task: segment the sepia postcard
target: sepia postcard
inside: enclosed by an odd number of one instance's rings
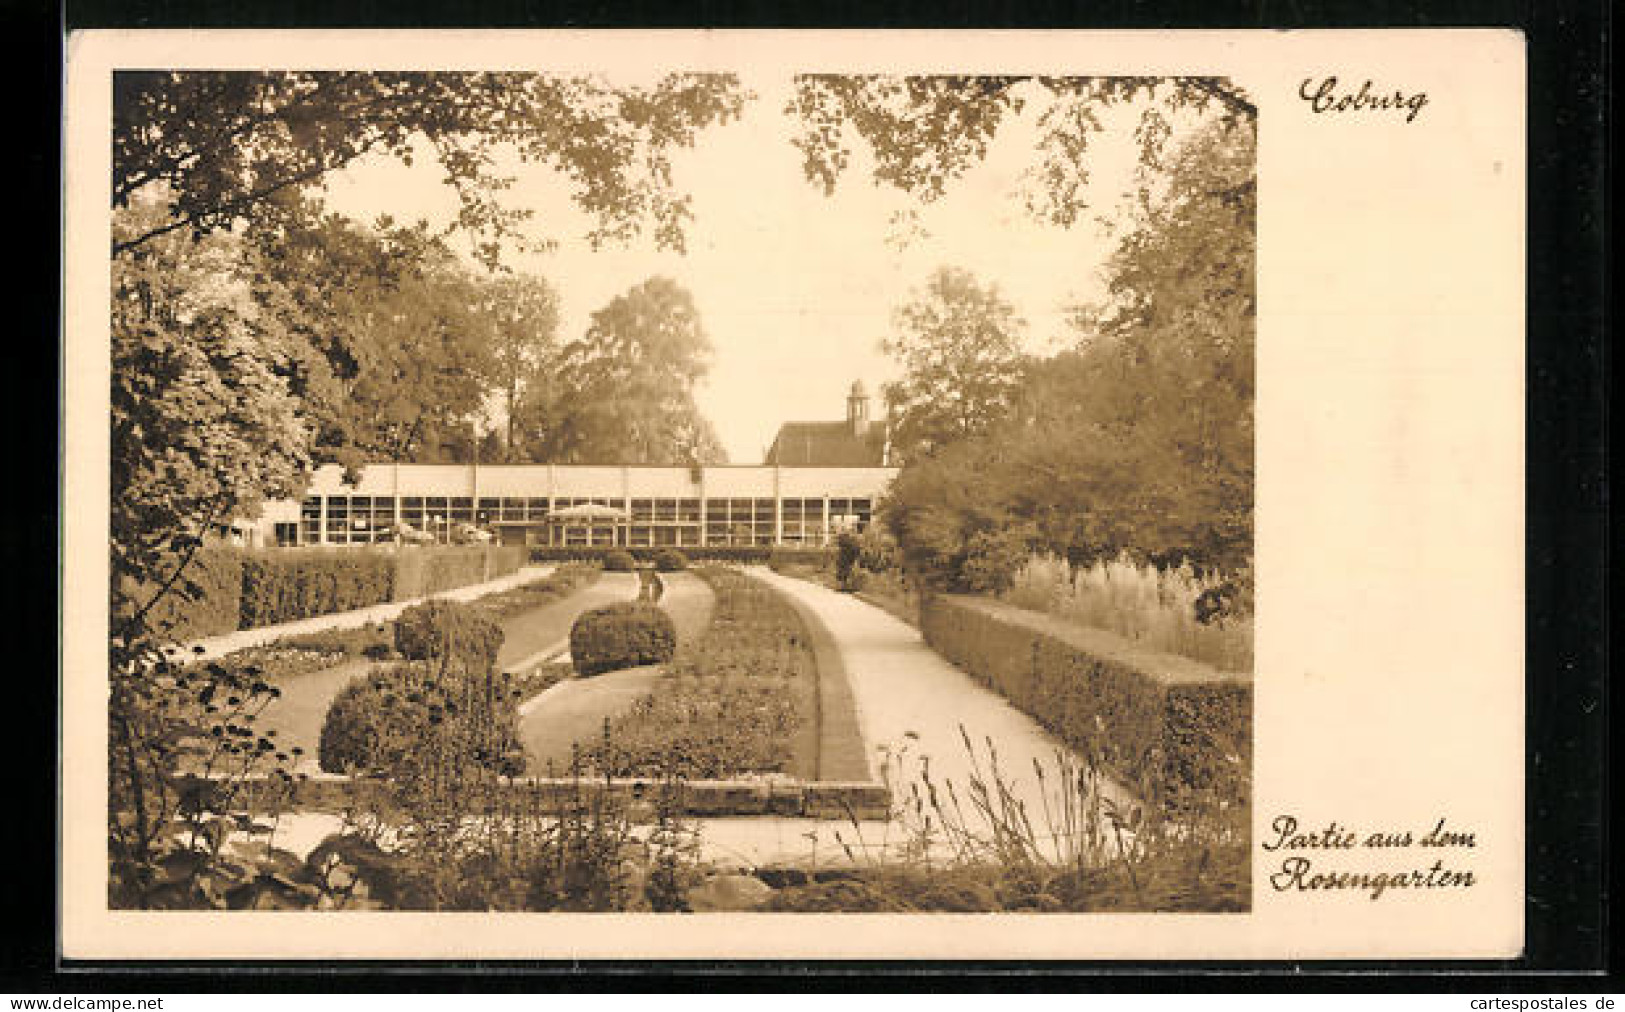
[[[67,56],[60,942],[65,959],[624,959],[1195,960],[1515,958],[1524,948],[1524,38],[1514,31],[107,31],[74,33]]]

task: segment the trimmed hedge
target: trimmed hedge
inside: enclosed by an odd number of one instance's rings
[[[468,604],[442,600],[432,600],[405,609],[397,618],[394,625],[395,649],[409,660],[432,661],[437,669],[471,673],[490,671],[505,638],[502,628],[479,609]]]
[[[754,546],[683,546],[680,551],[692,562],[716,562],[746,564],[767,564],[774,559],[821,567],[831,558],[832,549],[823,548]],[[669,547],[562,547],[534,546],[529,549],[531,562],[593,561],[601,562],[606,554],[613,551],[626,552],[639,562],[657,562],[660,553],[674,550]]]
[[[403,601],[503,577],[514,572],[525,562],[525,550],[520,547],[488,546],[457,546],[435,547],[406,546],[392,552],[396,565],[393,601]]]
[[[987,599],[933,594],[921,602],[921,628],[928,643],[1080,752],[1097,755],[1117,779],[1151,799],[1178,806],[1199,791],[1223,802],[1248,803],[1251,791],[1253,697],[1250,677],[1225,674],[1185,658],[1136,650],[1129,642],[1108,632],[1066,625],[1058,620]]]
[[[203,548],[192,558],[182,579],[147,614],[147,626],[163,637],[180,641],[429,595],[510,575],[526,562],[525,549],[517,547],[475,546],[468,547],[288,548],[249,550],[224,547]],[[124,595],[131,608],[145,605],[162,583],[133,584],[127,581]]]
[[[577,618],[570,631],[570,654],[575,668],[581,675],[592,675],[615,669],[670,661],[675,651],[677,638],[674,624],[666,612],[645,602],[623,602],[589,610]]]
[[[394,559],[386,553],[343,549],[308,549],[300,548],[250,553],[244,557],[239,628],[251,628],[385,603],[393,599]]]
[[[144,625],[161,639],[182,641],[234,631],[238,626],[241,604],[243,552],[228,548],[202,548],[194,554],[181,577],[147,612],[144,619]],[[172,569],[164,572],[159,580],[139,583],[124,581],[125,599],[131,611],[112,616],[116,626],[154,598],[172,573]]]

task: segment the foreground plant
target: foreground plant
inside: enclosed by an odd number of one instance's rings
[[[774,911],[885,912],[943,911],[1078,912],[1131,911],[1242,911],[1249,906],[1248,827],[1245,808],[1187,805],[1177,812],[1142,801],[1109,783],[1096,756],[1057,750],[1051,764],[1033,759],[1037,790],[1016,790],[1016,778],[1001,767],[996,743],[986,739],[980,751],[962,726],[961,738],[972,766],[964,783],[933,777],[928,757],[910,757],[908,744],[887,749],[883,775],[893,791],[895,809],[881,840],[867,839],[864,823],[849,817],[849,831],[835,834],[850,867],[813,876],[810,882],[777,893],[763,908]]]

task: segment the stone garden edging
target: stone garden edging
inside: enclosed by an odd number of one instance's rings
[[[817,819],[887,820],[891,814],[891,792],[885,783],[862,781],[801,781],[784,778],[759,778],[682,781],[678,808],[682,815],[715,817],[768,815]],[[574,797],[590,798],[606,792],[629,803],[635,809],[646,805],[650,815],[667,782],[654,778],[606,778],[518,777],[500,782],[503,789],[519,792],[535,792],[543,804],[555,804]],[[389,790],[389,783],[383,780],[314,772],[298,783],[295,801],[286,808],[297,811],[323,810],[334,811],[354,807]],[[263,800],[267,788],[285,789],[281,778],[262,777],[233,782],[251,799]]]

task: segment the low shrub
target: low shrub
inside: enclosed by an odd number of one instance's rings
[[[609,550],[603,556],[601,562],[603,569],[608,572],[632,572],[636,567],[636,561],[630,553],[623,550]]]
[[[686,570],[689,565],[689,557],[680,550],[671,548],[661,550],[655,554],[654,561],[656,569],[661,572],[676,572]]]
[[[1081,753],[1098,756],[1114,777],[1149,800],[1181,806],[1200,796],[1243,805],[1249,803],[1252,754],[1252,687],[1250,677],[1226,675],[1186,658],[1143,651],[1111,633],[1079,628],[999,602],[937,594],[922,602],[922,633],[932,647],[982,681]]]
[[[817,547],[715,545],[711,546],[684,546],[680,549],[691,562],[716,562],[746,565],[757,564],[773,565],[774,560],[818,566],[826,565],[832,549]],[[608,552],[625,551],[638,561],[653,562],[662,548],[644,547],[615,548],[576,546],[534,546],[529,549],[531,562],[562,562],[573,561],[600,562]]]
[[[999,594],[1009,588],[1017,572],[1029,557],[1032,532],[1022,527],[978,531],[970,537],[953,579],[953,589],[969,593]]]
[[[670,661],[676,649],[676,631],[670,616],[658,608],[641,602],[624,602],[589,610],[577,618],[570,631],[570,653],[576,670],[583,675],[592,675],[615,669]]]
[[[394,654],[394,633],[390,623],[373,622],[356,628],[323,630],[278,639],[271,646],[295,650],[313,651],[334,655],[382,659]]]
[[[436,670],[469,673],[481,673],[492,669],[504,638],[502,628],[473,605],[443,600],[433,600],[405,609],[395,621],[394,636],[396,650],[407,659],[432,662]]]
[[[240,628],[251,628],[386,603],[394,599],[395,561],[391,552],[385,550],[284,548],[247,553],[243,556]]]
[[[835,573],[837,589],[844,592],[855,592],[862,589],[864,574],[859,567],[862,548],[858,534],[844,530],[837,539],[835,562]]]

